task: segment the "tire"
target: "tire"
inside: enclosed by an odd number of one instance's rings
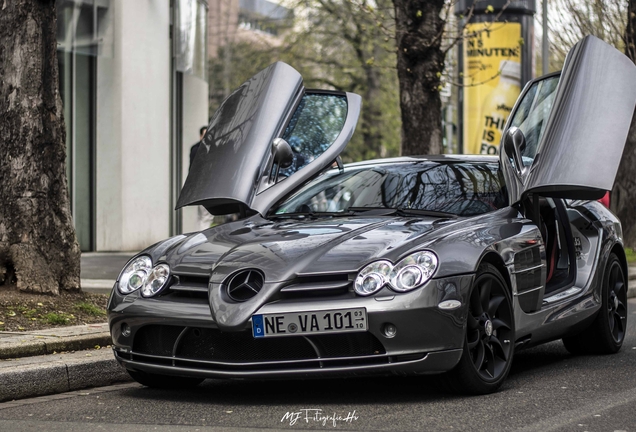
[[[572,337],[563,338],[564,347],[572,354],[612,354],[619,351],[623,343],[627,326],[627,285],[625,281],[624,270],[617,256],[612,253],[609,257],[603,276],[601,291],[601,308],[592,324],[582,332]]]
[[[176,389],[193,388],[205,380],[202,378],[182,377],[178,376],[162,375],[136,371],[127,370],[128,374],[137,382],[145,386],[153,388],[172,389]]]
[[[462,357],[456,367],[442,376],[451,391],[462,394],[481,395],[498,391],[509,373],[514,353],[514,318],[510,290],[500,272],[492,265],[486,263],[479,266],[470,295]]]

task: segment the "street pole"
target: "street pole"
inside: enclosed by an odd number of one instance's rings
[[[542,0],[542,28],[543,32],[542,41],[542,75],[549,73],[549,50],[548,27],[548,0]]]
[[[447,154],[454,154],[453,147],[453,106],[449,103],[446,108],[446,132]]]

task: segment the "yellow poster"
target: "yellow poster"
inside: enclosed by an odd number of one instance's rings
[[[463,81],[464,89],[463,114],[463,130],[464,154],[498,154],[500,139],[506,121],[521,90],[520,84],[521,72],[521,23],[473,23],[466,26],[466,38],[463,43],[464,51]]]

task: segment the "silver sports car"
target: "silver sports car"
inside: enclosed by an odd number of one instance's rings
[[[175,236],[143,250],[126,264],[114,287],[107,307],[115,357],[137,382],[150,386],[171,387],[196,385],[206,378],[252,378],[350,376],[366,374],[440,374],[450,389],[479,395],[497,390],[505,379],[517,350],[560,338],[572,353],[616,353],[622,346],[626,328],[626,266],[620,221],[596,200],[612,188],[636,103],[636,68],[624,55],[594,37],[587,37],[573,48],[562,71],[528,82],[509,118],[503,136],[500,156],[464,156],[404,157],[342,165],[339,156],[353,134],[361,107],[360,97],[350,93],[305,89],[300,74],[285,63],[276,63],[251,78],[227,98],[212,119],[179,197],[178,206],[203,205],[213,214],[239,213],[239,220],[198,232]]]

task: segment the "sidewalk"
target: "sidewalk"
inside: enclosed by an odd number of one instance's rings
[[[15,399],[39,396],[90,387],[109,385],[117,382],[130,381],[130,377],[117,363],[110,348],[111,339],[107,323],[57,328],[27,332],[0,332],[0,402]]]
[[[81,284],[82,290],[91,293],[98,293],[109,294],[120,272],[129,259],[135,254],[131,252],[95,252],[91,253],[82,253],[81,258]]]
[[[91,387],[102,386],[130,380],[129,376],[117,363],[110,347],[111,339],[107,323],[47,329],[28,332],[0,332],[0,401],[33,397]],[[135,253],[83,253],[81,257],[81,286],[83,291],[91,293],[109,294],[122,268]]]
[[[50,354],[61,352],[81,350],[102,346],[110,345],[111,341],[108,324],[104,323],[101,324],[90,324],[24,332],[0,332],[0,360]]]
[[[111,340],[107,323],[17,333],[7,332],[0,333],[0,402],[13,399],[24,398],[111,384],[124,381],[130,381],[130,377],[116,362],[110,347]],[[120,271],[133,254],[129,253],[87,253],[82,255],[81,281],[83,290],[94,293],[109,293]],[[636,264],[629,267],[629,282],[628,297],[636,297]]]

